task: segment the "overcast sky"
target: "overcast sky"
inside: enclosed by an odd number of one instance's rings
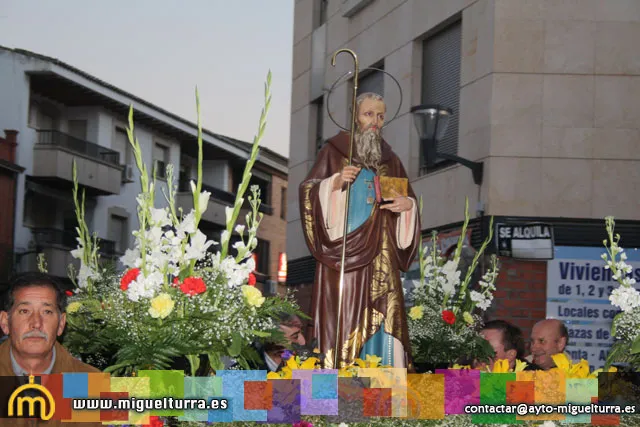
[[[98,1],[76,0],[0,0],[0,44],[12,48],[21,48],[57,58],[195,123],[195,85],[199,87],[203,126],[212,131],[251,142],[256,132],[263,102],[263,84],[269,69],[273,72],[272,103],[263,145],[288,157],[290,112],[293,23],[293,0],[118,0]]]

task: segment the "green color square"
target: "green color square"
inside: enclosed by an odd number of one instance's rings
[[[187,399],[191,398],[196,399],[205,399],[210,400],[210,397],[217,396],[222,396],[222,378],[213,376],[208,377],[184,377],[184,397]],[[184,414],[177,419],[180,421],[205,422],[209,420],[209,410],[183,410]]]
[[[576,405],[590,405],[593,397],[598,397],[598,382],[597,378],[588,378],[584,379],[570,378],[566,378],[566,403]],[[578,423],[591,424],[591,414],[581,413],[576,415],[566,414],[566,418],[561,423]]]
[[[480,372],[480,403],[488,405],[502,405],[506,404],[507,382],[516,381],[516,373],[494,373]],[[516,418],[516,414],[473,414],[471,422],[479,424],[518,424]]]
[[[144,370],[139,372],[138,377],[148,377],[150,381],[150,393],[149,397],[153,399],[161,399],[165,397],[172,397],[175,399],[180,399],[184,398],[184,372],[175,370],[174,371],[166,370]],[[182,416],[185,411],[179,410],[154,410],[149,411],[150,415],[161,416]]]

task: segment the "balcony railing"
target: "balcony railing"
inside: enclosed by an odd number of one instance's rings
[[[119,152],[110,149],[72,136],[55,130],[37,130],[38,136],[37,143],[43,145],[48,145],[65,148],[77,153],[112,164],[118,167],[120,166],[120,156]]]
[[[236,195],[232,193],[203,183],[202,186],[202,190],[210,192],[211,194],[210,198],[231,206],[235,204]],[[188,180],[180,180],[178,187],[178,192],[191,192],[191,188]],[[273,210],[271,206],[261,203],[258,211],[271,215]],[[249,208],[248,199],[245,202],[244,208]]]
[[[47,228],[36,228],[31,230],[37,245],[59,245],[71,250],[77,247],[77,235],[73,232],[69,232],[64,230]],[[99,252],[106,255],[112,255],[116,254],[116,242],[104,239],[99,239]]]

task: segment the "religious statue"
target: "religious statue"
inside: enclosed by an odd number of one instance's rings
[[[302,225],[306,242],[317,263],[312,304],[314,330],[321,352],[325,354],[325,368],[339,368],[352,363],[357,358],[365,359],[366,354],[382,357],[381,364],[396,367],[411,367],[410,349],[404,299],[400,271],[407,271],[417,253],[421,229],[418,204],[401,161],[382,137],[382,129],[385,119],[386,107],[382,96],[369,92],[354,98],[355,110],[352,166],[348,161],[350,149],[350,133],[342,131],[328,141],[319,152],[313,167],[299,187]],[[344,261],[342,304],[339,310],[339,287],[345,223],[346,194],[345,187],[350,182],[347,231]],[[379,186],[383,179],[393,184],[384,199],[379,196],[385,192]],[[335,346],[337,329],[340,342]],[[338,310],[340,314],[340,324],[337,328]],[[336,348],[340,348],[336,359]]]

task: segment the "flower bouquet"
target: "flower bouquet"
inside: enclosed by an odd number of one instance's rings
[[[128,135],[140,176],[141,191],[137,198],[138,230],[134,231],[135,246],[127,250],[120,260],[127,269],[123,274],[103,268],[97,255],[99,242],[95,236],[91,236],[84,220],[84,196],[79,200],[74,164],[74,197],[78,222],[78,247],[71,254],[80,260],[80,270],[75,278],[76,288],[70,300],[65,344],[77,355],[91,355],[107,366],[105,372],[130,375],[141,369],[167,369],[178,360],[184,358],[188,360],[192,375],[196,374],[202,360],[207,361],[213,370],[223,369],[222,356],[232,357],[245,367],[253,356],[250,345],[255,337],[269,337],[277,327],[276,316],[282,312],[300,314],[290,296],[265,298],[250,278],[255,267],[251,254],[257,244],[256,233],[263,215],[259,211],[260,192],[254,185],[248,198],[250,207],[243,225],[235,225],[241,210],[266,123],[265,119],[270,103],[270,72],[265,87],[265,103],[259,126],[233,207],[226,207],[226,228],[221,235],[220,252],[212,253],[209,248],[214,244],[198,227],[202,214],[207,209],[210,193],[202,190],[202,166],[203,158],[199,100],[196,90],[196,103],[198,118],[198,173],[196,182],[192,181],[193,209],[188,213],[176,209],[172,167],[168,166],[167,175],[166,207],[155,207],[157,185],[154,170],[151,178],[142,157],[141,148],[134,134],[133,109],[129,113]],[[229,241],[234,231],[240,238],[233,246],[237,255],[229,256]]]
[[[462,231],[452,258],[448,259],[439,252],[436,231],[432,236],[431,247],[419,248],[420,281],[411,295],[414,304],[409,313],[409,334],[411,342],[414,362],[417,366],[426,364],[445,367],[454,363],[463,358],[469,360],[486,360],[495,354],[489,343],[480,336],[479,332],[483,324],[481,313],[488,309],[493,299],[494,284],[499,272],[497,258],[492,255],[490,267],[479,282],[476,289],[472,289],[471,279],[481,257],[492,238],[493,218],[491,219],[489,235],[475,255],[463,278],[459,265],[469,219],[467,199],[465,207],[465,220],[462,227]]]
[[[603,241],[607,253],[602,253],[602,258],[606,263],[605,268],[611,270],[613,280],[617,281],[620,286],[613,290],[609,297],[611,304],[622,310],[614,317],[611,333],[615,341],[605,363],[605,369],[610,367],[613,363],[626,364],[635,372],[640,371],[640,292],[634,287],[636,283],[632,266],[626,263],[627,256],[623,249],[618,244],[620,237],[617,233],[614,238],[615,220],[610,216],[605,218],[608,240]]]

